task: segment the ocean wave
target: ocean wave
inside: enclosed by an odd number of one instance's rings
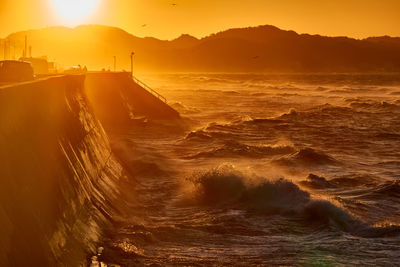
[[[395,199],[400,199],[400,180],[396,180],[392,181],[388,181],[380,184],[371,189],[370,189],[365,193],[359,196],[358,198],[367,199],[379,199],[381,198],[387,200],[390,198]]]
[[[301,111],[291,108],[288,112],[284,113],[276,118],[277,120],[292,121],[302,121],[313,120],[317,122],[321,122],[323,121],[330,120],[335,121],[341,118],[346,117],[353,116],[355,113],[355,111],[348,107],[335,106],[327,103],[326,104],[314,107],[314,108]]]
[[[327,104],[320,105],[313,108],[305,112],[305,113],[312,114],[321,114],[325,115],[327,114],[335,116],[340,115],[354,115],[355,111],[351,108],[346,106],[339,106],[326,103]]]
[[[343,175],[329,180],[330,183],[333,184],[338,187],[354,187],[363,185],[370,186],[375,184],[376,180],[372,175],[366,174],[346,174],[348,175]]]
[[[198,158],[223,157],[240,157],[257,158],[261,158],[271,156],[291,154],[296,150],[291,146],[281,145],[275,146],[265,145],[261,145],[257,146],[244,144],[234,141],[229,141],[231,142],[226,142],[223,146],[204,152],[198,153],[187,158],[191,159]],[[208,138],[208,136],[199,135],[198,138]]]
[[[283,120],[278,119],[264,118],[251,118],[253,119],[242,120],[241,123],[248,124],[266,124],[271,125],[285,123],[285,121]]]
[[[206,172],[197,174],[189,179],[196,186],[196,198],[200,204],[211,205],[236,205],[248,209],[259,211],[277,213],[290,213],[295,211],[299,205],[304,204],[310,201],[310,196],[308,192],[300,190],[297,185],[289,181],[282,179],[274,181],[264,180],[260,182],[261,177],[246,175],[229,165],[222,165]]]
[[[251,137],[255,134],[257,135],[260,128],[267,128],[271,129],[276,128],[286,127],[290,124],[287,121],[278,119],[270,118],[254,118],[250,116],[241,116],[238,118],[233,118],[230,122],[224,123],[211,123],[207,126],[203,128],[191,131],[185,136],[184,140],[189,141],[195,141],[216,139],[225,141],[234,140],[238,138],[242,138]]]
[[[333,122],[340,120],[352,118],[356,115],[361,114],[361,110],[358,110],[354,108],[346,106],[338,106],[327,103],[322,105],[317,106],[310,109],[299,111],[295,109],[291,108],[288,112],[284,113],[275,119],[289,121],[307,121],[311,120],[314,122],[320,123],[329,120]]]
[[[176,102],[172,104],[169,105],[173,108],[181,113],[190,114],[192,114],[200,112],[197,108],[189,107],[185,105],[180,102]]]
[[[300,181],[299,183],[303,186],[310,188],[317,189],[336,188],[336,186],[325,178],[314,174],[310,173],[306,179],[307,180]]]
[[[375,137],[379,139],[386,140],[400,140],[400,134],[389,132],[383,132],[375,134]]]
[[[374,194],[381,194],[386,196],[390,196],[399,197],[400,199],[400,180],[397,180],[393,181],[387,182],[379,186],[374,190]]]
[[[276,96],[285,97],[300,97],[301,95],[297,93],[279,93],[277,94],[276,95]]]
[[[350,103],[350,107],[354,109],[367,110],[367,111],[371,110],[376,111],[383,111],[396,112],[400,111],[400,106],[394,103],[391,103],[384,101],[379,102],[370,100],[371,101],[355,101]]]
[[[156,164],[152,158],[140,156],[142,154],[148,153],[148,151],[139,151],[135,144],[126,139],[119,139],[115,138],[111,143],[111,147],[114,154],[119,160],[119,163],[124,167],[125,171],[129,174],[131,178],[136,179],[139,177],[150,177],[163,175],[167,175],[170,171],[166,168],[161,165],[162,161],[160,157]],[[134,148],[137,154],[132,154],[130,149],[126,149],[129,147]]]
[[[225,140],[229,140],[235,137],[234,133],[229,132],[229,128],[233,128],[229,125],[225,126],[220,125],[218,126],[212,126],[205,128],[207,129],[202,129],[190,132],[185,136],[184,140],[189,141],[203,141],[207,140],[209,141],[213,139],[217,140],[220,139]]]
[[[355,187],[365,185],[371,186],[375,184],[375,179],[369,176],[365,175],[346,175],[339,177],[334,178],[329,180],[324,177],[320,176],[310,173],[305,180],[300,181],[299,184],[305,187],[315,189],[324,189],[344,187]]]
[[[299,114],[296,110],[292,108],[292,109],[289,110],[289,112],[283,114],[276,119],[281,119],[285,120],[290,119],[288,120],[296,118]]]
[[[269,94],[266,93],[258,92],[256,93],[252,93],[251,96],[259,97],[263,96],[267,96]]]
[[[337,165],[341,163],[329,155],[328,155],[320,151],[315,150],[311,148],[303,148],[299,150],[299,151],[288,156],[283,157],[274,161],[275,164],[279,165],[295,167],[310,167],[324,165]]]
[[[366,237],[378,237],[400,235],[400,227],[396,226],[380,227],[374,227],[368,225],[342,208],[335,205],[329,201],[312,199],[309,193],[301,189],[294,183],[283,178],[276,180],[268,180],[258,176],[245,174],[228,165],[223,165],[196,175],[189,180],[195,185],[195,197],[198,205],[205,205],[216,208],[224,207],[245,209],[249,212],[255,212],[261,215],[271,215],[294,216],[303,220],[307,225],[321,224],[331,228],[350,233],[354,235]]]
[[[212,136],[207,132],[203,130],[196,130],[198,131],[193,131],[186,135],[185,139],[187,140],[191,140],[195,139],[204,140],[212,139]]]
[[[388,89],[387,88],[367,87],[358,88],[354,87],[341,87],[343,88],[338,88],[329,90],[328,93],[339,94],[358,94],[356,95],[365,94],[376,94],[377,92],[384,93],[388,91]]]
[[[207,83],[205,84],[212,83],[225,83],[223,84],[230,83],[240,82],[232,79],[221,77],[200,76],[199,76],[186,75],[181,78],[184,79],[194,83]]]
[[[231,91],[222,91],[223,94],[232,95],[240,95],[241,93],[237,91],[229,90]]]

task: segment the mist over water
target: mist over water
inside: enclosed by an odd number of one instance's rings
[[[170,123],[152,121],[142,122],[126,130],[112,130],[110,138],[114,151],[132,176],[132,180],[122,187],[122,211],[104,242],[100,260],[106,263],[127,266],[146,264],[167,265],[339,265],[343,264],[366,265],[395,265],[400,263],[400,75],[261,75],[239,74],[152,74],[142,78],[168,98],[169,104],[181,113],[184,122]]]

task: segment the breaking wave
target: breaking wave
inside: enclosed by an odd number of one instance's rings
[[[396,226],[380,227],[374,227],[368,225],[345,210],[328,201],[324,200],[313,199],[308,192],[301,189],[294,183],[283,178],[276,180],[269,180],[265,178],[253,175],[247,175],[240,171],[229,165],[223,165],[204,172],[200,173],[189,179],[193,183],[195,190],[195,199],[198,205],[204,205],[216,208],[243,209],[247,211],[262,215],[277,215],[294,217],[299,218],[309,225],[320,224],[359,236],[368,237],[376,237],[400,235],[400,227]]]
[[[336,185],[329,181],[324,177],[323,177],[310,173],[306,179],[306,180],[300,182],[301,185],[310,188],[318,189],[335,188],[336,186]]]

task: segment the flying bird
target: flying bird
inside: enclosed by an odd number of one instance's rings
[[[146,25],[148,24],[144,24],[140,26],[145,27],[148,26]]]
[[[253,59],[257,59],[261,57],[259,56],[254,56]]]
[[[178,6],[177,5],[176,3],[174,3],[170,5],[174,6]]]

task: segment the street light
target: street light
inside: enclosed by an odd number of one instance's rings
[[[133,57],[135,53],[133,52],[132,51],[130,55],[131,59],[131,75],[133,78]]]

